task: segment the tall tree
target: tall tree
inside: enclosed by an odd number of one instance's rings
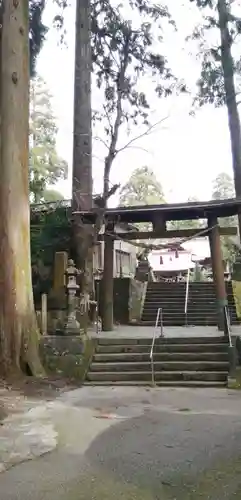
[[[92,206],[92,153],[91,92],[91,23],[90,2],[87,0],[77,0],[76,5],[75,48],[75,68],[74,91],[74,128],[73,151],[72,195],[72,208],[74,213],[79,210],[84,210],[88,211]],[[75,215],[73,219],[73,245],[78,266],[82,271],[82,283],[81,285],[82,299],[84,306],[84,313],[81,319],[81,326],[85,333],[87,332],[89,298],[93,292],[93,278],[92,274],[93,254],[93,240],[94,238],[92,226],[84,224],[81,217]]]
[[[125,185],[121,188],[120,195],[120,205],[123,206],[148,205],[165,203],[164,195],[162,187],[160,183],[157,179],[152,169],[147,166],[136,168]]]
[[[196,2],[197,6],[201,8],[204,14],[203,25],[195,30],[195,38],[199,40],[201,49],[202,59],[202,67],[201,74],[198,84],[198,92],[197,101],[201,106],[207,103],[211,103],[217,106],[226,104],[228,115],[228,122],[230,135],[235,189],[237,197],[241,197],[241,132],[237,98],[237,94],[240,89],[238,82],[241,67],[239,57],[235,61],[233,48],[238,39],[241,32],[241,19],[235,15],[234,11],[235,3],[231,0],[189,0]],[[215,34],[207,37],[207,31],[214,30],[219,37],[220,42],[214,43],[211,42],[217,38]],[[239,219],[239,226],[241,230],[241,216]]]
[[[35,375],[42,374],[42,368],[38,354],[38,331],[34,308],[31,275],[30,252],[29,197],[28,186],[28,164],[29,76],[28,1],[11,2],[6,0],[3,5],[1,59],[1,131],[0,206],[0,257],[1,261],[0,272],[0,337],[1,367],[5,372],[16,371],[27,368]]]
[[[213,182],[212,199],[220,200],[224,199],[233,198],[235,195],[234,183],[233,180],[229,174],[225,172],[221,172],[214,180]]]
[[[78,234],[80,243],[74,246],[82,249],[82,261],[87,261],[87,255],[92,252],[93,244],[104,221],[104,213],[108,198],[116,189],[109,188],[110,170],[118,152],[118,143],[120,127],[125,123],[128,128],[138,123],[139,119],[148,127],[149,105],[145,94],[138,89],[138,82],[141,76],[148,72],[157,80],[156,89],[159,96],[170,94],[176,82],[167,66],[165,58],[153,49],[155,43],[152,27],[154,21],[157,23],[164,18],[171,22],[169,13],[164,7],[154,6],[149,1],[143,0],[131,2],[130,7],[137,15],[135,28],[129,20],[129,13],[109,0],[98,0],[90,4],[85,0],[78,0],[76,13],[76,45],[74,143],[73,168],[73,205],[79,209],[88,209],[92,203],[91,138],[90,68],[92,62],[92,71],[93,79],[104,96],[105,102],[104,106],[93,113],[94,124],[97,120],[102,122],[105,138],[101,138],[107,148],[104,164],[104,183],[102,200],[99,206],[97,221],[93,232],[86,228],[80,227],[80,222],[75,221],[75,234]],[[104,261],[109,262],[109,271],[105,265],[104,282],[108,283],[105,272],[109,273],[111,268],[111,262],[106,256]],[[92,55],[89,50],[89,42],[91,38]],[[111,297],[112,293],[110,288],[107,296]],[[86,265],[82,266],[87,275]],[[156,38],[162,34],[160,30]],[[93,33],[90,37],[90,28]]]
[[[103,197],[104,206],[106,206],[109,190],[110,175],[113,163],[118,153],[133,144],[133,137],[124,147],[120,145],[120,131],[133,132],[134,127],[139,124],[143,125],[147,133],[152,128],[149,120],[151,111],[149,101],[150,97],[141,88],[140,82],[142,77],[149,75],[154,83],[151,93],[155,90],[159,97],[170,95],[174,89],[178,85],[169,68],[160,43],[164,21],[174,24],[166,7],[159,4],[154,6],[150,0],[134,0],[129,3],[130,12],[120,4],[118,5],[110,0],[100,0],[92,4],[92,55],[93,67],[97,85],[104,98],[104,105],[94,113],[94,118],[102,123],[103,136],[100,138],[106,149],[104,160]],[[104,286],[104,303],[103,330],[112,330],[113,312],[113,273],[112,244],[110,238],[106,236],[103,280]],[[180,89],[185,91],[185,86],[181,84]],[[134,21],[129,20],[132,16]]]
[[[48,29],[42,22],[42,18],[46,3],[46,0],[29,0],[29,33],[30,55],[30,76],[34,76],[35,72],[36,63],[37,57],[41,49],[45,39]]]
[[[63,194],[58,191],[54,189],[46,189],[43,194],[43,201],[48,203],[49,202],[56,202],[65,199],[63,195]]]
[[[31,201],[38,203],[44,199],[44,193],[49,185],[53,185],[60,179],[66,179],[68,169],[66,161],[59,157],[56,148],[57,128],[51,105],[51,95],[44,81],[41,77],[37,76],[31,81],[30,88],[30,146],[29,163],[30,193]]]
[[[135,0],[130,3],[131,15],[122,5],[118,5],[110,0],[100,0],[92,4],[92,57],[94,74],[97,85],[104,98],[104,105],[94,112],[94,120],[103,124],[103,135],[100,139],[106,148],[106,154],[104,160],[104,182],[103,193],[105,198],[109,189],[109,182],[112,165],[118,153],[124,149],[119,145],[120,129],[125,127],[127,132],[131,130],[137,125],[144,125],[147,131],[150,130],[150,96],[141,90],[140,82],[141,78],[148,75],[152,77],[153,88],[150,84],[150,95],[154,90],[160,98],[169,95],[176,90],[185,92],[185,85],[174,77],[163,54],[162,37],[162,30],[165,22],[175,25],[167,8],[161,5],[156,5],[147,0]],[[136,22],[129,21],[132,14]],[[132,139],[126,146],[133,142]]]
[[[120,194],[120,205],[123,206],[148,205],[165,203],[164,195],[162,187],[160,183],[157,179],[153,170],[150,167],[144,166],[135,169],[126,183],[121,189]],[[152,229],[152,225],[148,223],[142,223],[138,226],[141,231],[147,231]]]

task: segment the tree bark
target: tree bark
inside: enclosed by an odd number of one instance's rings
[[[219,0],[217,5],[219,20],[219,24],[221,40],[221,60],[224,78],[224,83],[226,98],[226,102],[228,114],[228,118],[230,137],[231,142],[232,160],[236,196],[241,198],[241,129],[237,103],[236,98],[236,92],[234,80],[234,63],[231,51],[232,41],[228,25],[229,13],[226,0]],[[239,233],[241,236],[241,214],[239,214]]]
[[[73,201],[73,206],[74,210],[88,210],[92,205],[92,136],[91,113],[91,46],[90,42],[91,26],[90,5],[88,0],[77,0],[76,5],[76,30],[75,53],[75,72],[74,95],[74,130],[73,153],[73,174],[72,179]]]
[[[26,371],[34,375],[44,375],[38,352],[38,331],[33,299],[31,272],[30,241],[30,222],[28,176],[28,136],[29,106],[29,41],[28,18],[28,0],[4,0],[3,5],[3,17],[1,59],[1,140],[0,173],[0,311],[0,343],[1,367],[5,373],[20,371]]]
[[[91,45],[90,41],[91,31],[91,24],[90,5],[89,0],[77,0],[76,7],[76,30],[75,53],[75,73],[74,96],[74,124],[73,157],[72,192],[72,207],[73,211],[79,211],[89,210],[92,206],[92,128],[91,121],[92,117],[91,104]],[[93,230],[92,226],[81,223],[79,216],[74,216],[73,227],[73,233],[74,251],[77,266],[82,270],[82,279],[81,288],[82,294],[86,297],[93,295]],[[88,319],[88,310],[82,319],[81,326],[86,332]]]

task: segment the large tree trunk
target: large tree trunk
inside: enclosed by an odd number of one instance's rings
[[[89,0],[77,0],[76,7],[76,30],[75,53],[75,73],[74,96],[74,130],[73,153],[73,174],[72,178],[73,200],[73,210],[88,210],[92,205],[92,137],[91,114],[91,47],[90,42],[91,24],[90,7]]]
[[[74,105],[74,129],[73,152],[72,201],[72,205],[73,211],[88,210],[92,207],[92,136],[91,113],[91,46],[90,42],[91,30],[91,26],[90,5],[89,0],[77,0],[76,7],[76,25],[75,70]],[[82,293],[87,297],[92,295],[93,289],[92,264],[93,258],[93,249],[92,245],[93,237],[93,227],[82,223],[78,215],[74,217],[73,229],[74,235],[74,251],[76,258],[78,267],[82,269]],[[82,328],[86,331],[88,316],[87,311],[83,318]]]
[[[217,6],[218,10],[220,34],[221,38],[221,60],[224,77],[224,83],[226,98],[230,136],[231,141],[232,161],[236,196],[241,198],[241,131],[240,122],[236,97],[236,93],[234,81],[234,64],[231,51],[232,42],[228,25],[228,9],[226,0],[219,0]],[[239,232],[241,237],[241,214],[239,214]]]
[[[43,371],[38,354],[38,330],[34,308],[31,275],[30,240],[30,225],[28,175],[28,131],[29,109],[29,57],[28,0],[5,0],[3,4],[2,48],[1,55],[2,64],[1,79],[1,140],[0,173],[0,301],[0,327],[1,367],[7,374],[13,371],[28,370],[34,375],[42,375]]]

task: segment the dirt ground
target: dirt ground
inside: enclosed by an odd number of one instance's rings
[[[37,379],[33,377],[21,377],[21,379],[12,378],[8,380],[0,378],[0,422],[10,414],[17,413],[22,410],[23,402],[27,399],[36,401],[40,400],[49,401],[53,400],[59,396],[60,394],[80,386],[76,381],[58,377],[47,377],[43,379]]]

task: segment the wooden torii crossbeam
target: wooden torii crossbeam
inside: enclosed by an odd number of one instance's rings
[[[164,204],[143,206],[125,207],[107,208],[105,212],[106,219],[110,222],[123,222],[128,223],[149,222],[153,222],[157,217],[169,221],[203,219],[213,216],[220,218],[233,216],[238,214],[241,210],[241,198],[234,198],[236,199],[216,200],[200,202],[194,202],[171,204]],[[81,211],[74,212],[86,220],[87,223],[94,223],[98,213],[96,208],[94,208],[89,211]]]

